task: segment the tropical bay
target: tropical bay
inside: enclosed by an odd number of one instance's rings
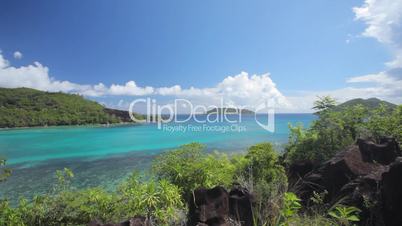
[[[402,16],[402,0],[308,1],[234,1],[230,0],[182,1],[109,1],[105,0],[69,1],[38,0],[34,1],[0,0],[0,226],[402,226]]]
[[[253,115],[242,115],[242,122],[238,125],[244,127],[245,131],[195,131],[188,130],[184,132],[177,131],[171,132],[156,128],[157,124],[153,123],[107,127],[103,126],[64,126],[44,128],[6,129],[0,130],[0,154],[7,159],[7,164],[13,168],[13,175],[0,188],[0,193],[5,196],[17,198],[22,194],[34,194],[44,192],[54,181],[54,170],[67,167],[73,170],[78,178],[76,187],[97,186],[107,186],[123,179],[134,169],[141,170],[145,169],[155,155],[191,142],[199,142],[206,145],[208,150],[217,150],[229,153],[244,152],[249,146],[261,142],[272,142],[280,150],[287,141],[289,134],[288,123],[295,125],[299,123],[307,127],[315,117],[313,114],[275,114],[276,127],[274,133],[266,131],[257,124]],[[193,119],[185,123],[179,123],[185,128],[199,126]],[[220,123],[211,123],[211,126],[224,126],[230,124],[222,122]],[[256,115],[259,120],[266,121],[266,115]],[[23,181],[30,181],[29,186],[20,187]],[[187,114],[178,117],[187,118]],[[227,117],[237,117],[232,114]],[[177,126],[177,123],[170,123]]]

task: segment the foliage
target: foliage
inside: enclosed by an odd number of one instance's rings
[[[293,193],[287,192],[287,182],[284,169],[279,162],[277,153],[270,143],[262,143],[250,147],[245,155],[237,155],[229,157],[225,154],[205,152],[203,144],[192,143],[158,156],[152,166],[153,174],[148,177],[144,177],[135,172],[113,191],[107,191],[101,188],[92,188],[77,190],[71,187],[71,182],[74,178],[73,172],[67,168],[56,171],[55,178],[57,182],[48,194],[34,197],[32,200],[20,199],[18,206],[11,206],[7,200],[0,201],[0,225],[10,226],[29,225],[85,225],[89,222],[96,219],[102,222],[119,222],[138,215],[145,216],[156,225],[184,225],[186,208],[185,203],[191,191],[199,187],[204,187],[208,188],[220,185],[228,187],[233,183],[239,183],[248,188],[253,195],[253,212],[256,225],[349,225],[360,220],[358,216],[360,210],[354,207],[336,206],[327,213],[327,207],[322,211],[306,211],[300,214],[301,200]],[[311,139],[315,142],[319,139],[319,135],[312,136],[310,130],[294,129],[297,134],[295,141]],[[359,116],[347,118],[357,125],[367,128],[367,124],[370,119],[361,121]],[[326,193],[319,194],[315,193],[312,201],[318,205],[322,205]],[[330,112],[323,109],[320,114],[324,115]],[[395,114],[399,115],[400,108]],[[295,147],[301,144],[295,143]]]
[[[387,136],[391,136],[396,138],[400,143],[402,140],[402,105],[399,105],[393,112],[389,112],[385,105],[380,105],[380,107],[374,110],[372,114],[368,117],[366,131],[365,135],[373,138],[377,140],[382,137]]]
[[[65,94],[60,92],[56,93],[45,92],[26,88],[20,88],[12,89],[0,88],[0,127],[20,127],[41,126],[64,125],[99,124],[116,123],[121,121],[121,119],[112,114],[106,113],[103,106],[93,101],[87,100],[81,96],[73,94]]]
[[[310,160],[314,162],[322,162],[334,156],[338,151],[355,142],[357,138],[371,138],[378,141],[381,137],[388,136],[394,137],[400,141],[402,137],[402,107],[399,106],[392,111],[385,105],[380,103],[378,108],[373,109],[369,109],[361,104],[344,106],[341,108],[336,108],[335,101],[329,97],[321,97],[315,104],[314,108],[318,117],[312,124],[310,128],[305,129],[300,125],[295,126],[289,125],[290,129],[289,141],[285,149],[285,161],[289,163],[300,160]]]
[[[286,218],[289,218],[297,214],[298,211],[301,207],[300,201],[301,201],[297,196],[296,194],[290,192],[286,192],[284,196],[284,207],[282,211],[282,215]]]
[[[255,182],[262,180],[264,180],[268,182],[277,181],[285,178],[284,172],[284,168],[279,164],[278,159],[278,153],[274,149],[271,143],[261,143],[250,147],[245,157],[246,161],[243,172],[252,174],[250,175]]]
[[[344,206],[338,205],[340,206],[336,206],[333,210],[329,211],[329,216],[333,217],[339,224],[345,226],[352,225],[353,222],[358,222],[360,221],[359,216],[359,212],[360,214],[361,210],[355,207],[349,206]]]
[[[320,215],[300,215],[294,217],[290,223],[289,221],[289,225],[296,226],[338,226],[337,224],[330,219],[329,220],[326,216]]]
[[[6,180],[11,174],[11,169],[5,167],[6,163],[6,159],[0,157],[0,182],[2,182]]]
[[[0,202],[0,225],[10,226],[19,225],[44,225],[48,226],[55,225],[86,225],[92,220],[97,219],[104,222],[112,221],[117,222],[124,220],[137,215],[147,216],[151,220],[159,225],[175,225],[180,219],[180,211],[184,211],[184,205],[180,197],[180,189],[176,186],[171,184],[165,180],[157,180],[151,179],[145,182],[135,173],[114,192],[107,192],[100,188],[93,188],[81,190],[72,190],[67,188],[66,185],[68,178],[72,178],[72,172],[67,169],[57,172],[57,176],[59,183],[56,188],[64,188],[57,193],[40,196],[36,196],[31,202],[25,199],[21,199],[17,207],[11,207],[7,201]]]
[[[272,144],[268,143],[261,143],[250,147],[247,152],[241,164],[239,164],[240,168],[239,177],[236,178],[237,182],[248,188],[254,195],[254,215],[255,220],[259,225],[275,223],[280,213],[283,202],[283,196],[287,188],[287,180],[283,166],[279,164],[278,156],[278,152],[274,150]]]
[[[325,198],[328,194],[328,191],[326,190],[322,191],[324,192],[319,192],[313,191],[313,193],[311,197],[310,196],[310,200],[312,203],[311,207],[310,205],[310,210],[316,213],[323,214],[326,210],[327,212],[328,204],[325,203]]]
[[[55,177],[56,175],[57,181],[57,182],[53,189],[55,191],[53,192],[63,191],[69,188],[70,186],[71,180],[74,176],[73,172],[70,169],[66,168],[62,169],[64,170],[56,170]]]
[[[228,156],[222,153],[215,152],[209,154],[205,153],[204,146],[197,143],[193,143],[184,145],[177,149],[163,154],[156,159],[153,165],[153,171],[158,179],[164,179],[181,188],[183,193],[184,197],[188,197],[193,190],[200,187],[209,188],[219,185],[228,187],[232,184],[235,172],[237,168],[236,162],[228,158]]]
[[[334,99],[329,96],[324,96],[322,97],[318,97],[318,101],[317,99],[314,103],[313,109],[317,111],[316,112],[317,114],[321,114],[326,112],[335,108],[336,104],[336,103],[335,99]]]
[[[296,194],[290,192],[286,192],[284,195],[284,204],[282,209],[280,213],[280,220],[279,225],[290,225],[290,224],[295,217],[296,217],[298,212],[301,208],[301,201],[297,196]]]

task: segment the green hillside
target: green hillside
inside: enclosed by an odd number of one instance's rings
[[[129,120],[125,116],[124,118],[105,108],[97,102],[88,100],[79,95],[71,94],[45,92],[27,88],[16,88],[14,89],[0,88],[0,127],[19,127],[42,126],[65,125],[101,124],[117,123]]]
[[[361,105],[365,106],[369,110],[378,108],[381,104],[385,105],[386,108],[390,110],[396,109],[397,105],[391,103],[386,101],[381,100],[377,98],[361,99],[363,98],[357,98],[355,99],[350,100],[338,105],[337,108],[341,110],[346,108],[349,107],[357,105]]]

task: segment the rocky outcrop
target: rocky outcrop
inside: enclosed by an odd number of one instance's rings
[[[358,140],[356,145],[350,146],[316,169],[306,174],[302,179],[302,183],[299,189],[299,195],[303,200],[306,207],[313,204],[310,202],[313,192],[319,192],[327,191],[325,202],[331,204],[338,203],[341,199],[343,204],[357,207],[362,210],[361,217],[361,225],[402,225],[402,215],[397,213],[402,213],[402,160],[397,156],[401,156],[399,145],[394,139],[388,138],[384,138],[377,144],[368,140]]]
[[[288,181],[291,185],[295,184],[308,173],[312,171],[312,170],[316,168],[317,164],[316,164],[309,160],[301,160],[293,163],[289,166],[287,166],[287,171]]]
[[[191,196],[190,200],[188,204],[189,208],[188,225],[193,226],[197,225],[220,226],[226,226],[229,218],[229,194],[224,187],[217,186],[217,187],[211,189],[207,189],[201,188],[195,190]]]
[[[229,211],[231,219],[239,223],[243,226],[252,226],[254,225],[254,221],[252,207],[252,202],[253,198],[249,191],[246,189],[238,185],[235,185],[231,190],[229,193]]]
[[[234,225],[250,226],[254,225],[252,209],[252,197],[248,190],[237,185],[228,193],[224,188],[219,186],[211,189],[205,189],[201,188],[194,191],[188,204],[189,208],[188,221],[188,226],[226,226],[233,225],[233,221],[237,223]]]
[[[108,108],[104,108],[104,110],[107,114],[116,116],[118,118],[123,122],[132,122],[132,120],[131,119],[128,111],[113,109]]]
[[[398,143],[393,139],[391,138],[382,138],[379,144],[377,144],[372,141],[360,139],[357,142],[358,145],[365,162],[376,162],[383,165],[387,165],[393,162],[396,158],[396,157],[401,155]]]
[[[327,197],[327,201],[331,201],[339,195],[342,188],[344,186],[353,180],[360,177],[368,175],[373,172],[383,171],[384,166],[380,164],[371,162],[367,162],[363,160],[364,158],[358,146],[354,145],[349,147],[344,151],[339,153],[334,157],[325,163],[315,171],[306,175],[303,180],[307,182],[306,185],[310,186],[316,190],[326,190],[328,193]]]
[[[390,165],[390,169],[382,175],[381,188],[382,207],[382,211],[386,225],[396,226],[398,225],[402,225],[402,158],[398,158],[395,162]]]

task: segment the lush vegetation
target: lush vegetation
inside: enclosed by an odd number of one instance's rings
[[[286,179],[284,168],[279,163],[279,156],[270,143],[263,143],[250,147],[245,155],[228,156],[220,153],[207,153],[199,143],[189,144],[160,156],[153,164],[153,173],[146,177],[142,177],[135,173],[119,186],[116,190],[111,192],[100,188],[92,188],[76,190],[70,186],[74,176],[73,172],[67,169],[56,171],[55,178],[57,182],[50,193],[28,200],[21,198],[17,206],[13,206],[6,200],[0,201],[0,225],[11,226],[18,225],[84,225],[95,219],[102,222],[118,222],[139,215],[148,217],[155,225],[182,225],[186,220],[186,205],[189,192],[200,186],[208,188],[219,185],[230,188],[233,183],[239,183],[252,191],[255,199],[255,216],[256,225],[293,225],[303,221],[305,225],[309,225],[314,220],[317,224],[336,225],[333,220],[321,215],[313,218],[298,214],[301,207],[300,200],[295,194],[287,192]]]
[[[240,158],[230,158],[225,154],[216,152],[207,154],[204,149],[204,146],[198,143],[193,143],[183,146],[179,149],[167,152],[158,157],[153,165],[153,171],[157,178],[166,180],[176,185],[182,189],[183,197],[187,198],[193,190],[200,187],[211,188],[217,185],[228,187],[232,184],[238,165],[242,164]]]
[[[179,188],[165,180],[158,180],[150,179],[146,181],[135,173],[130,177],[113,192],[107,192],[100,188],[93,188],[81,190],[75,190],[70,188],[70,183],[74,176],[72,172],[67,169],[56,172],[57,182],[52,192],[47,195],[34,197],[31,201],[22,198],[17,207],[11,207],[8,201],[4,200],[0,203],[0,225],[8,225],[12,226],[27,225],[31,226],[36,225],[44,225],[48,226],[55,225],[85,225],[95,219],[102,221],[120,221],[138,215],[149,217],[152,221],[158,225],[171,225],[180,224],[180,218],[184,213],[184,205],[181,198]]]
[[[315,108],[318,118],[308,129],[304,129],[302,125],[290,126],[290,134],[289,141],[286,147],[286,161],[291,162],[299,160],[311,160],[315,162],[321,162],[330,158],[345,147],[355,142],[357,138],[369,138],[377,141],[383,136],[395,137],[401,144],[402,138],[402,105],[395,107],[391,110],[389,106],[381,102],[377,108],[370,108],[360,104],[348,106],[341,111],[337,106],[335,100],[329,97],[323,97],[315,102]]]
[[[41,126],[64,125],[99,124],[117,123],[125,120],[122,117],[112,114],[101,105],[96,102],[85,99],[80,95],[60,93],[54,93],[46,92],[25,88],[18,88],[14,89],[0,88],[0,127],[22,127]]]
[[[329,206],[323,202],[326,193],[315,193],[311,199],[314,204],[309,210],[301,212],[301,201],[288,187],[283,163],[308,159],[318,162],[324,161],[331,157],[344,147],[352,143],[359,137],[370,137],[377,140],[382,136],[395,136],[400,142],[402,137],[402,105],[390,110],[382,104],[373,110],[361,105],[349,106],[340,112],[334,100],[328,97],[323,97],[315,103],[318,118],[309,129],[304,129],[300,126],[290,127],[291,133],[283,156],[269,143],[261,143],[250,147],[245,154],[229,155],[217,152],[207,152],[203,145],[194,142],[163,154],[156,158],[149,175],[141,176],[135,173],[113,191],[107,191],[101,188],[92,188],[77,190],[69,186],[75,175],[68,169],[56,172],[57,183],[49,194],[35,197],[31,200],[21,199],[17,206],[11,206],[7,200],[0,201],[0,225],[84,225],[95,219],[104,222],[118,222],[137,215],[145,216],[157,225],[182,225],[186,221],[187,203],[190,193],[198,187],[210,188],[219,185],[229,188],[235,183],[247,188],[254,194],[254,218],[257,225],[352,225],[359,221],[359,209],[339,203]],[[0,172],[0,180],[5,180],[11,171],[7,170]],[[1,166],[6,161],[0,161]]]

